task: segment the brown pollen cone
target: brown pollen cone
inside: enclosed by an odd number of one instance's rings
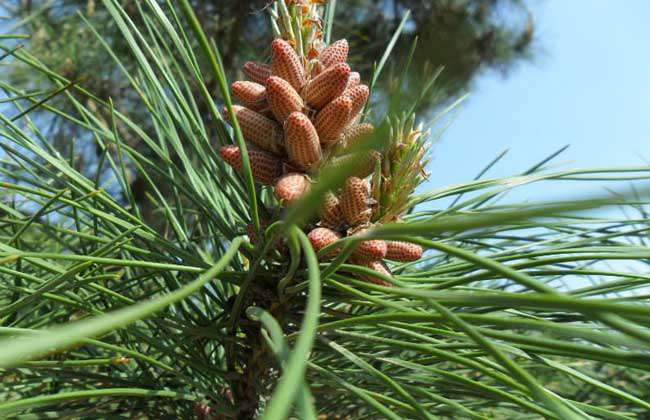
[[[271,45],[272,56],[271,69],[271,73],[289,82],[295,90],[300,91],[305,83],[304,74],[304,67],[299,56],[296,53],[292,46],[286,41],[282,39],[275,39]]]
[[[354,260],[363,262],[368,261],[377,261],[382,259],[386,256],[387,250],[387,246],[386,241],[378,239],[371,239],[359,243],[353,253]],[[352,234],[353,236],[360,235],[367,231],[367,229],[361,229]]]
[[[327,68],[340,63],[345,63],[347,60],[349,51],[349,47],[348,43],[346,39],[342,39],[333,43],[326,48],[322,51],[319,58],[323,65]]]
[[[282,204],[287,205],[292,204],[298,200],[310,190],[311,183],[308,176],[302,173],[288,173],[278,179],[275,185],[274,191],[275,195]]]
[[[341,228],[346,223],[340,206],[339,200],[334,193],[330,192],[325,193],[319,214],[321,224],[326,227],[337,229]]]
[[[421,246],[416,244],[400,241],[387,241],[387,252],[385,258],[389,260],[401,262],[411,262],[419,260],[422,256],[423,250]]]
[[[234,105],[233,110],[239,123],[244,138],[259,148],[277,155],[284,155],[284,150],[282,143],[282,128],[274,121],[256,112],[245,107]],[[231,122],[226,108],[224,106],[223,115],[226,121]]]
[[[254,82],[246,81],[237,81],[231,84],[231,88],[233,95],[244,105],[248,108],[254,111],[259,111],[267,107],[266,96],[266,89],[264,86]]]
[[[285,121],[288,116],[292,113],[302,111],[304,105],[302,99],[292,86],[285,80],[276,76],[272,76],[267,79],[266,92],[268,104],[276,119],[281,122]]]
[[[315,252],[317,253],[324,248],[342,238],[341,234],[331,229],[327,228],[320,227],[312,230],[308,235],[309,240],[313,247]],[[334,257],[339,251],[339,249],[336,249],[326,255],[321,257],[327,259]]]
[[[381,261],[369,261],[365,262],[357,261],[353,261],[354,263],[371,269],[377,272],[386,276],[392,277],[392,273],[386,265],[386,264]],[[375,276],[366,274],[361,274],[357,273],[356,276],[361,280],[381,286],[388,287],[395,287],[392,283]]]
[[[350,98],[352,102],[352,106],[351,111],[349,117],[349,121],[351,121],[359,115],[363,109],[368,99],[370,92],[368,86],[364,85],[360,85],[348,90],[344,93],[344,97]]]
[[[257,83],[261,85],[265,85],[267,79],[271,74],[271,67],[265,64],[253,61],[249,61],[244,64],[243,69],[244,74],[253,82]]]
[[[307,116],[300,112],[293,112],[287,119],[284,126],[285,134],[285,145],[290,163],[300,170],[309,170],[321,161],[322,155],[321,148],[317,132],[313,125]]]
[[[253,176],[255,180],[265,185],[272,185],[281,174],[282,169],[281,162],[277,157],[267,152],[259,150],[249,150],[248,155]],[[241,171],[243,166],[241,152],[238,146],[234,145],[225,145],[220,150],[220,154],[224,161],[238,171]]]
[[[356,177],[350,177],[346,180],[340,200],[340,203],[343,214],[348,224],[352,226],[367,223],[371,216],[371,211],[369,202],[370,196],[370,187],[367,180]]]
[[[344,96],[340,96],[325,107],[316,116],[314,125],[318,133],[321,144],[326,148],[334,144],[338,141],[340,135],[346,128],[353,106],[353,102],[351,98]]]
[[[350,69],[346,63],[340,63],[326,70],[315,78],[305,87],[304,96],[306,102],[317,110],[321,109],[330,102],[342,94],[346,87],[349,79]]]
[[[356,72],[351,72],[349,76],[348,84],[346,86],[345,92],[343,93],[346,93],[353,88],[360,85],[361,83],[361,78],[360,73]]]

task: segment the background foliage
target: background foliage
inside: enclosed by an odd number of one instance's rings
[[[355,53],[351,64],[368,79],[374,64],[381,55],[406,10],[412,10],[406,31],[412,35],[420,37],[420,46],[414,57],[418,71],[413,72],[411,83],[399,87],[411,96],[417,96],[428,75],[442,66],[448,69],[438,79],[436,95],[427,95],[420,103],[420,112],[430,109],[448,98],[456,98],[467,90],[474,76],[487,68],[505,72],[520,60],[529,57],[533,38],[533,20],[524,3],[518,0],[478,1],[474,0],[430,1],[392,0],[377,2],[373,0],[353,0],[337,8],[332,35],[348,38]],[[9,0],[0,5],[9,19],[10,32],[24,31],[30,35],[30,50],[45,66],[69,80],[79,84],[99,98],[113,101],[121,112],[138,121],[142,129],[150,133],[155,129],[147,123],[147,116],[124,73],[137,71],[138,63],[128,52],[128,43],[106,9],[96,0],[53,1],[47,0]],[[259,58],[261,45],[266,45],[270,35],[267,12],[269,1],[261,0],[221,1],[190,0],[197,16],[208,37],[215,39],[220,49],[224,68],[230,80],[243,79],[240,68],[245,61]],[[47,89],[48,78],[28,67],[12,63],[7,72],[7,80],[14,86],[32,90]],[[79,136],[79,130],[64,119],[49,114],[46,126],[47,136],[59,149],[67,151],[69,136]],[[134,170],[129,179],[134,197],[147,215],[150,211],[145,180]],[[410,50],[411,37],[398,40],[388,71],[397,63],[404,63]],[[99,151],[88,148],[84,159],[79,162],[79,170],[91,178]],[[120,4],[136,25],[143,25],[138,12],[141,2],[122,0]],[[145,154],[149,153],[136,136],[123,132],[124,141]],[[203,71],[206,88],[212,92],[217,90],[218,79]],[[120,59],[124,71],[115,65],[115,61],[102,45],[106,42]],[[72,111],[69,104],[55,97],[48,100],[58,108]],[[389,79],[379,79],[378,90],[390,90]],[[106,110],[99,107],[93,111],[106,120],[111,119]],[[198,103],[204,119],[211,113]],[[103,37],[102,41],[95,36],[86,21]]]

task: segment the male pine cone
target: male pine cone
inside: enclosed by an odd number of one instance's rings
[[[242,105],[233,106],[233,111],[238,121],[247,146],[253,177],[261,184],[273,186],[274,194],[281,205],[291,205],[311,190],[312,181],[308,173],[313,173],[326,164],[330,169],[353,159],[356,163],[355,176],[348,178],[339,195],[329,191],[321,202],[318,226],[309,233],[309,238],[316,252],[349,234],[359,234],[370,221],[372,216],[370,183],[365,178],[373,172],[377,161],[382,157],[375,150],[358,157],[351,154],[336,157],[335,155],[348,150],[362,138],[370,135],[374,130],[370,123],[358,124],[359,117],[367,102],[371,90],[362,84],[360,74],[352,71],[347,63],[349,45],[345,39],[335,42],[320,52],[315,63],[307,63],[285,39],[275,39],[271,45],[271,65],[250,61],[242,68],[249,81],[236,81],[231,87],[233,95]],[[413,244],[392,241],[369,240],[360,242],[353,255],[352,261],[390,277],[390,271],[382,259],[404,262],[415,261],[422,256],[422,248]],[[238,172],[242,170],[241,150],[236,145],[222,146],[221,157]],[[392,284],[373,276],[361,275],[364,280],[387,286]],[[230,121],[228,110],[224,110],[224,120]],[[327,163],[323,157],[333,155]],[[335,251],[322,258],[331,258]]]

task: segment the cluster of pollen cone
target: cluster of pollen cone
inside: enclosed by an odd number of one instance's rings
[[[272,186],[275,196],[282,205],[290,205],[308,192],[319,171],[327,167],[336,166],[350,159],[355,159],[355,171],[347,180],[340,191],[327,193],[320,207],[320,218],[308,235],[316,252],[346,236],[361,234],[371,226],[372,210],[371,186],[367,178],[374,170],[381,157],[377,151],[371,151],[362,156],[345,153],[359,140],[371,134],[374,129],[371,124],[358,122],[369,96],[369,87],[361,83],[360,73],[352,72],[347,62],[348,46],[347,40],[340,40],[323,49],[308,60],[300,57],[289,42],[279,38],[271,43],[271,64],[252,62],[245,63],[243,70],[249,80],[234,82],[231,87],[233,95],[241,105],[234,105],[233,110],[248,146],[248,156],[254,179],[261,184]],[[369,240],[359,243],[349,262],[367,267],[388,276],[390,272],[383,259],[405,262],[418,260],[422,254],[422,248],[414,244],[396,241]],[[241,151],[237,145],[226,145],[219,151],[223,159],[236,170],[242,170]],[[364,280],[388,286],[392,284],[373,276],[358,276]],[[331,258],[337,254],[334,250],[321,258]],[[229,122],[229,113],[224,109],[224,118]]]

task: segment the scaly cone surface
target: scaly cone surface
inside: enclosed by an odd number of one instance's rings
[[[306,45],[298,45],[293,34],[283,33],[270,44],[270,64],[252,61],[244,65],[243,72],[249,80],[232,83],[233,96],[242,104],[233,108],[249,148],[249,155],[255,180],[264,185],[270,185],[280,206],[289,206],[309,192],[321,169],[330,169],[354,161],[354,171],[339,191],[328,191],[319,207],[319,220],[310,225],[308,236],[316,252],[347,236],[363,235],[379,223],[398,221],[407,208],[404,200],[411,194],[420,178],[399,171],[416,168],[421,173],[424,145],[421,140],[426,133],[419,132],[408,122],[398,121],[392,126],[390,148],[383,154],[376,149],[359,154],[350,153],[356,144],[374,133],[373,124],[360,121],[370,95],[370,88],[362,82],[361,75],[348,66],[349,45],[345,38],[324,46],[318,30],[312,32]],[[404,242],[369,239],[358,242],[349,262],[369,268],[387,277],[392,276],[384,259],[399,262],[415,262],[423,255],[420,245]],[[224,160],[236,170],[242,169],[240,148],[231,145],[222,147],[221,154]],[[365,274],[356,276],[365,281],[385,286],[393,286],[389,281]],[[337,248],[319,258],[330,259],[339,252]],[[405,148],[418,149],[406,154]]]

